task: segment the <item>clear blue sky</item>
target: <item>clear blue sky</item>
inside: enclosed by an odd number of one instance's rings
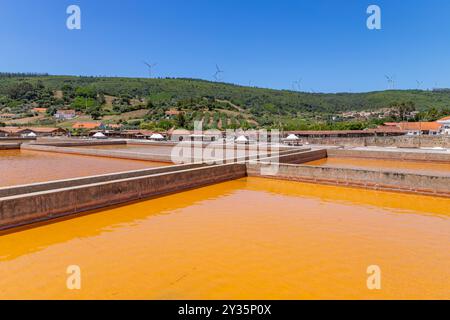
[[[47,72],[51,74],[94,75],[145,77],[149,75],[141,60],[159,63],[154,72],[157,77],[190,77],[212,80],[216,62],[225,72],[222,79],[226,82],[290,90],[294,80],[302,78],[302,91],[320,91],[324,92],[384,90],[388,87],[384,74],[395,75],[397,88],[417,88],[416,79],[423,82],[422,88],[450,87],[450,0],[372,0],[182,0],[1,0],[0,5],[0,70],[19,72]],[[366,10],[369,4],[378,4],[382,10],[382,30],[373,31],[366,29]],[[71,4],[79,5],[82,12],[82,30],[69,31],[66,27],[66,8]]]

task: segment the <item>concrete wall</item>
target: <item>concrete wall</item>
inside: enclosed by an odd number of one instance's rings
[[[394,151],[362,150],[341,149],[329,149],[327,151],[328,157],[347,157],[358,158],[381,159],[389,160],[408,161],[438,162],[445,163],[450,163],[450,153],[430,152],[426,152],[420,151],[416,152]]]
[[[155,196],[182,191],[188,189],[239,178],[246,177],[246,164],[230,164],[183,170],[174,172],[157,174],[93,184],[8,197],[0,199],[0,229],[5,229],[17,226],[56,218],[77,213]]]
[[[15,143],[24,142],[31,142],[36,140],[36,137],[30,138],[32,137],[25,137],[27,138],[19,137],[0,137],[0,143],[7,143],[11,142]],[[1,126],[0,129],[1,131]]]
[[[39,192],[57,189],[73,187],[82,185],[91,184],[123,179],[146,176],[153,174],[165,173],[202,167],[206,165],[198,164],[187,164],[183,165],[176,165],[164,167],[160,167],[141,170],[136,170],[118,173],[98,175],[80,178],[68,179],[47,182],[37,183],[25,185],[5,187],[0,188],[0,198],[13,196],[23,194]]]
[[[325,158],[327,157],[327,150],[325,149],[321,149],[319,150],[307,151],[292,153],[293,154],[281,155],[279,158],[279,162],[283,164],[300,164]]]
[[[19,143],[0,143],[0,150],[5,150],[20,149],[20,145],[22,145]]]
[[[67,147],[88,146],[100,146],[105,145],[103,146],[118,145],[127,145],[126,141],[122,140],[124,141],[118,140],[114,141],[108,140],[96,141],[89,140],[91,141],[75,141],[77,140],[71,141],[50,141],[38,140],[40,141],[34,144],[37,145],[41,145],[59,147]]]
[[[142,153],[123,150],[100,149],[77,148],[72,145],[66,145],[70,147],[69,149],[65,144],[23,144],[21,149],[39,151],[63,153],[81,155],[86,155],[104,157],[137,160],[154,161],[172,163],[172,159],[169,147],[174,147],[173,145],[161,144],[161,146],[168,147],[168,151],[163,153]],[[245,154],[245,157],[237,159],[236,161],[243,161],[247,160],[251,157],[254,157],[254,153],[250,152],[257,150],[256,146],[245,146],[231,145],[231,150],[234,150],[234,155],[233,160],[236,156],[240,157]],[[290,153],[305,150],[311,150],[308,148],[287,148],[283,147],[273,152],[284,154],[282,153]],[[194,156],[194,146],[188,143],[184,146],[192,149],[192,157],[185,159],[190,163],[195,162],[199,162],[203,159],[196,159]],[[214,150],[218,150],[224,147],[230,147],[229,145],[225,146],[221,144],[209,146]],[[203,149],[207,145],[197,144],[195,147],[203,146]],[[266,152],[270,155],[272,152],[269,148]],[[260,155],[266,157],[266,154]],[[153,144],[150,146],[154,146],[157,144]]]
[[[356,169],[319,167],[302,165],[280,164],[276,175],[267,177],[271,178],[310,182],[325,184],[340,185],[366,188],[383,190],[408,192],[431,195],[437,195],[446,197],[450,197],[450,175],[427,175],[404,173],[389,171],[383,171]],[[265,165],[262,163],[258,164],[247,164],[247,174],[250,176],[261,176],[262,169]]]
[[[108,150],[96,149],[70,148],[59,146],[40,145],[34,144],[24,144],[20,147],[25,150],[30,150],[48,152],[52,152],[70,154],[95,156],[102,157],[115,158],[135,160],[154,161],[161,162],[172,163],[171,159],[170,154],[142,153],[120,152],[122,151],[106,149]]]
[[[420,147],[439,147],[450,148],[450,136],[397,136],[393,137],[372,137],[358,138],[354,137],[348,138],[302,138],[303,141],[312,144],[334,145],[341,146],[374,146],[387,147],[391,146],[419,148]]]

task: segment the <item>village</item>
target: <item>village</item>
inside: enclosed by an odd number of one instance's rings
[[[0,137],[6,137],[10,138],[15,137],[25,138],[62,136],[84,138],[92,137],[97,139],[114,138],[151,140],[159,141],[163,140],[178,141],[196,138],[194,131],[182,129],[172,129],[165,131],[159,131],[136,129],[124,129],[122,124],[106,124],[99,121],[89,122],[75,122],[71,128],[66,129],[59,127],[9,126],[0,127]],[[450,116],[448,116],[433,122],[388,122],[373,129],[357,130],[331,130],[309,131],[284,131],[281,134],[283,139],[293,135],[299,138],[332,137],[366,137],[389,136],[446,136],[450,135]],[[226,130],[209,130],[203,133],[205,141],[211,141],[211,137],[226,138]],[[65,111],[64,114],[73,114],[75,113]],[[61,117],[61,113],[57,113],[55,117]],[[245,131],[240,130],[241,134],[245,136]]]

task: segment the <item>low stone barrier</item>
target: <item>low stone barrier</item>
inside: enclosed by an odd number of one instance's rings
[[[187,164],[183,165],[176,165],[164,167],[159,167],[141,170],[136,170],[116,173],[91,176],[79,178],[68,179],[23,185],[4,187],[0,188],[0,198],[13,196],[23,194],[32,193],[65,188],[97,183],[123,179],[146,176],[153,174],[165,173],[202,167],[206,165],[200,164]]]
[[[69,154],[84,155],[96,156],[101,157],[116,158],[134,160],[152,161],[161,162],[172,163],[170,154],[143,153],[131,152],[124,152],[116,150],[89,149],[85,149],[73,147],[56,146],[31,144],[24,144],[20,147],[25,150],[30,150],[48,152],[52,152]]]
[[[205,167],[151,175],[66,188],[0,198],[0,229],[4,229],[65,216],[109,206],[185,190],[244,177],[246,176],[246,164],[228,164],[222,165]]]
[[[133,160],[153,161],[169,163],[173,163],[171,153],[145,153],[133,151],[102,149],[98,149],[76,148],[71,145],[67,146],[64,144],[57,144],[59,145],[53,144],[23,144],[21,149],[28,150],[62,153],[70,154],[96,156],[100,157],[117,158]],[[271,149],[263,150],[269,154],[256,155],[256,148],[245,148],[245,146],[235,146],[234,151],[234,156],[227,158],[227,162],[233,161],[236,162],[248,160],[252,158],[265,157],[274,153],[284,154],[293,153],[309,150],[309,148],[282,148],[279,150],[271,151]],[[185,159],[190,162],[201,162],[203,159],[196,159],[195,157],[194,145],[187,144],[183,147],[192,149],[192,157]],[[218,151],[221,149],[222,145],[215,145],[213,149]],[[240,157],[240,153],[245,153],[244,157]]]
[[[439,147],[450,148],[450,136],[441,135],[439,136],[424,136],[396,136],[362,137],[321,137],[323,138],[315,137],[302,137],[302,140],[311,144],[317,144],[341,146],[352,146],[356,147],[367,146],[392,147],[416,148],[425,147]]]
[[[283,164],[300,164],[309,162],[325,158],[327,157],[327,150],[325,149],[319,149],[321,150],[306,151],[298,152],[285,155],[281,155],[279,158],[279,162]]]
[[[105,140],[101,141],[65,141],[61,142],[61,141],[38,142],[33,145],[45,146],[64,147],[70,147],[89,146],[101,146],[122,145],[126,145],[127,143],[126,141],[122,140],[111,141],[109,140]]]
[[[433,162],[437,162],[450,163],[450,153],[428,152],[423,152],[390,151],[368,150],[337,149],[329,149],[327,151],[328,157],[348,157],[357,158],[380,159],[402,161],[410,161]]]
[[[19,143],[0,143],[0,150],[7,150],[20,149],[20,145],[22,145]]]
[[[0,137],[0,143],[17,142],[28,142],[35,141],[38,139],[35,137]],[[1,126],[0,128],[1,130]]]
[[[315,166],[284,164],[280,164],[275,175],[265,176],[269,178],[282,179],[325,184],[340,185],[366,188],[382,190],[407,192],[448,197],[450,197],[450,175],[431,175],[404,173],[399,172],[356,169],[344,168],[335,168]],[[247,174],[250,176],[261,176],[262,169],[268,165],[263,163],[253,164],[249,163],[247,166]]]

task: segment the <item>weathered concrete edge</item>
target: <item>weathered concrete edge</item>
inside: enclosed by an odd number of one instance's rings
[[[0,230],[7,229],[75,214],[83,212],[166,194],[177,192],[221,182],[246,177],[246,164],[226,164],[178,171],[131,178],[73,187],[14,196],[0,199]]]
[[[121,145],[125,145],[128,143],[124,140],[102,140],[98,141],[67,141],[63,142],[59,141],[51,142],[38,142],[33,144],[33,145],[44,146],[65,147],[89,146],[102,146]]]
[[[82,155],[103,157],[125,159],[129,160],[152,161],[172,163],[172,159],[171,154],[141,153],[133,152],[125,152],[113,150],[89,149],[84,149],[72,147],[70,148],[60,146],[56,147],[57,146],[30,144],[24,144],[21,149],[46,152],[54,152],[58,153]],[[302,149],[287,149],[279,150],[280,155],[283,154],[294,153],[309,150],[311,149],[304,148]],[[257,156],[251,153],[243,158],[237,158],[236,162],[249,159]],[[203,159],[192,158],[191,162],[201,162]],[[278,151],[269,149],[267,152],[275,153]],[[226,159],[227,162],[235,158]],[[213,158],[205,160],[215,160]]]
[[[144,176],[154,174],[197,168],[206,166],[207,164],[198,162],[190,164],[182,164],[163,167],[158,167],[114,173],[90,176],[77,178],[65,179],[22,185],[3,187],[0,188],[0,198],[13,196],[22,194],[39,192],[48,190],[65,188],[97,183],[123,179]],[[303,157],[302,159],[309,161],[310,158],[304,158],[303,155],[305,151],[299,153],[292,150],[285,150],[280,153],[279,159],[290,158],[291,157],[297,157],[297,154]],[[244,158],[230,159],[230,163],[242,163],[251,159],[257,159],[250,156]],[[264,159],[277,159],[279,158],[266,158]]]
[[[109,150],[91,149],[87,149],[62,147],[60,146],[58,147],[46,145],[27,144],[23,144],[21,147],[22,149],[27,150],[47,152],[53,152],[67,154],[71,154],[92,156],[124,159],[133,160],[150,161],[159,162],[172,163],[170,155],[165,154],[135,153],[124,153],[119,151]]]
[[[328,157],[347,157],[358,158],[379,159],[401,161],[410,161],[433,162],[450,163],[450,154],[433,152],[435,153],[417,152],[387,151],[371,150],[362,150],[340,149],[327,149]]]
[[[21,143],[1,143],[0,146],[0,150],[9,150],[20,149]]]
[[[59,189],[84,185],[110,181],[130,178],[144,176],[161,173],[171,172],[201,167],[206,165],[200,164],[184,164],[182,165],[177,165],[162,167],[157,167],[146,169],[128,171],[109,174],[96,175],[92,176],[77,178],[59,180],[23,185],[4,187],[0,188],[0,198],[13,196],[23,194],[45,191],[55,189]]]
[[[261,163],[257,164],[247,163],[247,174],[250,176],[259,176],[269,178],[308,182],[342,186],[360,187],[360,188],[411,193],[437,196],[450,197],[450,176],[444,175],[431,175],[404,173],[388,171],[382,171],[344,168],[336,168],[315,166],[284,164],[279,164],[276,175],[261,175],[261,169],[267,164]]]

